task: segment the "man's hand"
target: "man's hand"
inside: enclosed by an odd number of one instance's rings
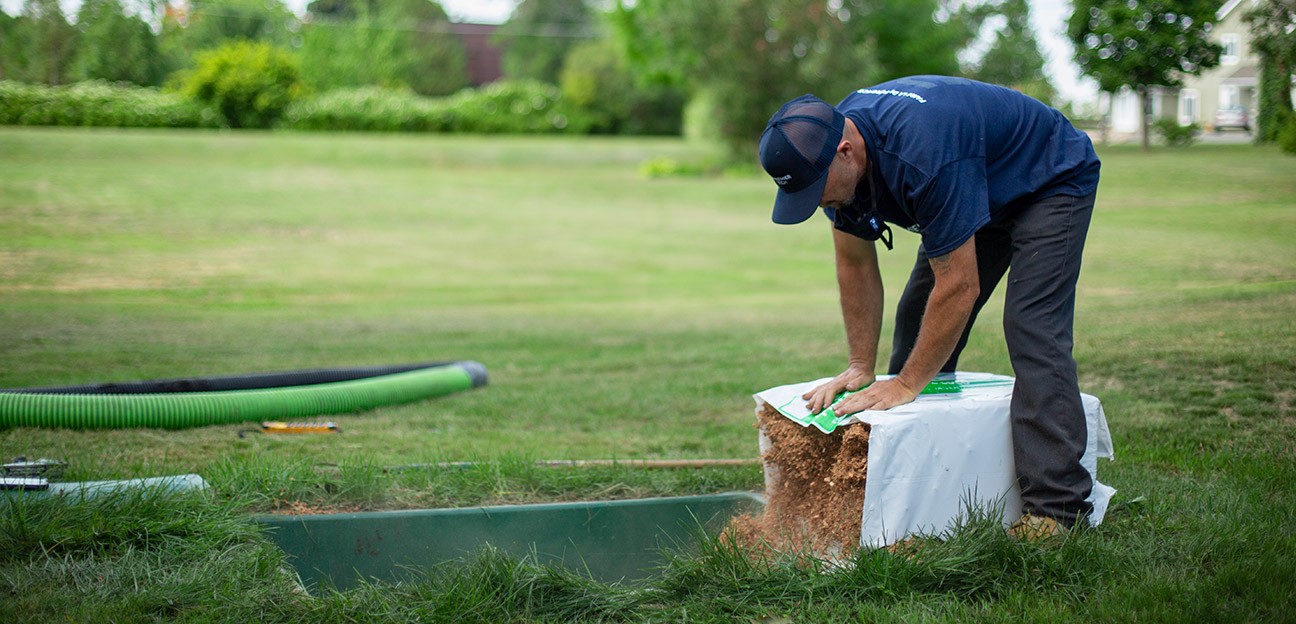
[[[832,406],[833,412],[839,417],[866,410],[883,410],[912,402],[918,395],[921,389],[913,389],[906,385],[897,377],[876,382],[857,393],[845,398],[836,405]]]
[[[851,365],[848,369],[831,380],[802,395],[803,399],[807,401],[807,406],[811,414],[817,414],[832,403],[838,395],[845,391],[855,391],[865,387],[874,382],[875,376],[873,372],[861,366]]]

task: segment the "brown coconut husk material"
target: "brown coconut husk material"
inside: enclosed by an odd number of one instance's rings
[[[757,426],[769,440],[768,448],[762,455],[767,474],[767,507],[760,515],[745,514],[734,519],[729,528],[740,545],[756,550],[801,554],[834,559],[846,556],[858,549],[862,518],[870,425],[856,422],[826,435],[814,427],[803,427],[780,414],[771,406],[763,403],[757,414]]]

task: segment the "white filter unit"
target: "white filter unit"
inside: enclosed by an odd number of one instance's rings
[[[871,425],[860,540],[860,547],[884,547],[913,535],[931,535],[948,531],[971,505],[981,509],[1001,509],[1005,527],[1021,516],[1021,499],[1015,476],[1009,411],[1013,378],[985,373],[960,372],[939,379],[956,381],[961,391],[920,395],[914,402],[883,411],[864,411],[840,420],[839,427],[861,422]],[[1102,406],[1097,397],[1081,394],[1088,425],[1088,442],[1081,462],[1095,480],[1089,501],[1094,505],[1090,523],[1096,525],[1102,522],[1114,489],[1097,481],[1097,457],[1113,458],[1112,442]],[[772,388],[754,395],[758,410],[766,403],[804,427],[811,417],[801,396],[829,378]],[[767,492],[778,475],[767,468],[765,477]],[[771,442],[762,434],[761,449],[764,453]]]

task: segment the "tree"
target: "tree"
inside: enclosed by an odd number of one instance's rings
[[[1084,73],[1096,79],[1103,91],[1114,92],[1125,86],[1136,89],[1142,103],[1143,117],[1141,124],[1142,145],[1145,150],[1149,148],[1149,120],[1152,105],[1148,90],[1153,86],[1181,87],[1183,77],[1217,65],[1222,48],[1208,38],[1219,3],[1215,0],[1075,0],[1075,10],[1068,24],[1068,33],[1076,48],[1075,59]]]
[[[19,33],[19,23],[17,19],[9,15],[0,8],[0,80],[6,80],[13,79],[18,69],[22,46],[18,40]]]
[[[307,4],[307,12],[314,18],[324,17],[338,19],[354,19],[358,17],[362,8],[370,8],[373,3],[366,0],[313,0]]]
[[[147,23],[137,17],[127,16],[120,0],[84,0],[78,13],[77,27],[80,32],[80,42],[71,65],[71,75],[77,80],[96,79],[150,86],[160,84],[166,70],[159,53],[156,38]]]
[[[318,89],[372,85],[394,88],[409,88],[421,94],[433,96],[450,94],[467,85],[466,55],[444,11],[439,4],[425,0],[408,0],[381,3],[365,1],[329,0],[310,4],[311,23],[303,30],[299,53],[307,83]]]
[[[58,85],[68,81],[68,69],[75,51],[77,32],[68,22],[57,0],[27,0],[19,17],[11,24],[17,56],[13,61],[13,78],[20,81]]]
[[[1047,103],[1052,103],[1055,93],[1044,72],[1045,60],[1030,23],[1030,9],[1027,0],[1006,0],[995,11],[1007,20],[972,74],[975,79],[990,83],[1011,87]]]
[[[635,77],[628,68],[619,46],[611,39],[603,38],[585,42],[573,47],[567,56],[560,78],[560,86],[564,100],[588,116],[591,132],[600,133],[643,134],[679,134],[684,100],[678,89],[663,85],[637,84]]]
[[[656,79],[684,81],[693,100],[722,102],[711,115],[726,143],[741,153],[755,144],[770,114],[786,99],[811,91],[830,101],[862,86],[914,73],[962,74],[956,57],[973,39],[992,8],[964,0],[737,0],[689,3],[667,0],[639,0],[633,4],[619,0],[612,14],[617,35],[629,51],[629,59],[638,72]]]
[[[445,95],[455,92],[468,84],[466,52],[453,29],[449,17],[439,3],[428,0],[384,0],[379,14],[383,21],[404,34],[404,44],[407,51],[405,74],[407,83],[414,91],[426,95]]]
[[[639,0],[631,7],[620,1],[612,13],[617,35],[627,51],[627,58],[638,74],[658,83],[678,84],[693,98],[716,103],[705,118],[734,156],[748,159],[768,119],[781,103],[810,91],[831,102],[878,78],[878,64],[868,44],[862,44],[849,27],[850,12],[831,6],[837,3],[823,0],[735,0],[728,2],[683,3],[670,0]]]
[[[400,36],[392,30],[383,28],[375,10],[371,10],[366,3],[355,3],[333,0],[327,3],[313,2],[308,7],[308,19],[302,30],[302,45],[295,51],[302,65],[304,81],[314,89],[322,91],[339,88],[374,85],[388,87],[403,86],[396,50]]]
[[[1293,104],[1291,96],[1292,75],[1296,68],[1296,0],[1262,0],[1244,15],[1244,19],[1249,25],[1251,37],[1251,47],[1261,58],[1261,75],[1259,112],[1256,135],[1257,142],[1268,142],[1276,140],[1284,122],[1293,116]]]
[[[879,81],[917,74],[960,75],[961,71],[957,55],[974,40],[984,19],[993,12],[993,8],[980,2],[954,2],[950,0],[848,0],[841,2],[844,21],[853,33],[857,44],[868,44],[875,51]]]
[[[183,20],[164,19],[159,44],[171,70],[191,67],[196,52],[214,48],[231,41],[246,41],[265,42],[278,47],[289,47],[299,25],[297,19],[280,0],[188,0],[188,9]]]
[[[495,41],[504,48],[502,62],[504,76],[511,78],[526,78],[557,84],[566,56],[573,46],[594,36],[595,26],[589,9],[584,0],[522,0],[514,10],[508,21],[500,27],[495,36]]]
[[[280,0],[190,0],[191,11],[186,31],[193,50],[209,49],[230,41],[246,41],[263,42],[280,47],[289,45],[296,18]]]

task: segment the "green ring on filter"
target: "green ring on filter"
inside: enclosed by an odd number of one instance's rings
[[[176,429],[253,421],[298,419],[328,414],[353,412],[409,402],[469,389],[486,383],[485,368],[477,362],[464,361],[451,364],[359,379],[297,386],[226,391],[135,394],[50,394],[0,391],[0,429],[15,427],[57,427],[77,429],[150,428]]]

